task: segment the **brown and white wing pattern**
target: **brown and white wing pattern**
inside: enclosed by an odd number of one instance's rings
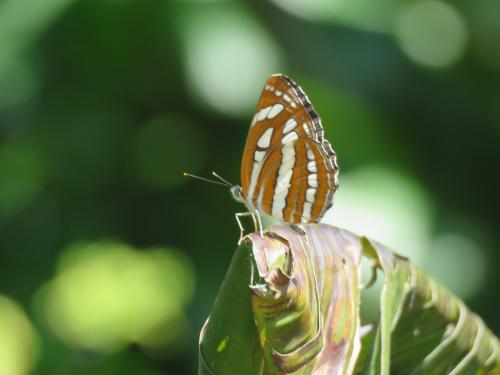
[[[295,224],[302,223],[317,222],[331,206],[333,195],[338,186],[338,169],[335,153],[330,144],[324,137],[324,131],[319,117],[302,89],[289,78],[283,75],[273,75],[267,80],[251,124],[243,156],[241,172],[242,191],[247,203],[264,213],[282,221]]]

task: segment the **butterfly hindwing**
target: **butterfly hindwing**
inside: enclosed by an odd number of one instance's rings
[[[283,146],[281,150],[277,149],[270,154],[261,174],[254,203],[258,209],[279,220],[290,223],[299,223],[318,222],[329,207],[335,188],[334,182],[328,160],[319,144],[307,139],[300,139]],[[280,163],[276,163],[280,158],[284,160]]]

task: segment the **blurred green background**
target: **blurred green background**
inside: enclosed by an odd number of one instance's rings
[[[412,259],[466,301],[496,333],[500,332],[499,264],[498,245],[500,238],[500,2],[496,1],[373,0],[173,1],[149,0],[0,0],[0,374],[194,374],[197,364],[197,336],[215,297],[240,235],[233,214],[244,209],[224,189],[180,176],[183,170],[207,177],[212,169],[238,184],[240,162],[249,123],[266,76],[277,71],[290,75],[305,89],[323,120],[327,136],[337,151],[342,174],[334,206],[324,221],[376,238]]]

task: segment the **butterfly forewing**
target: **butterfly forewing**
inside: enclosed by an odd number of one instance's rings
[[[329,142],[324,139],[322,126],[319,118],[302,89],[290,79],[282,75],[273,75],[267,80],[249,131],[242,162],[241,177],[243,194],[248,204],[262,212],[284,222],[293,223],[317,222],[330,206],[337,184],[338,169],[335,154]]]

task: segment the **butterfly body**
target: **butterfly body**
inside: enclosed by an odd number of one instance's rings
[[[333,195],[338,187],[338,169],[335,153],[329,142],[325,139],[322,124],[311,103],[301,88],[288,77],[279,74],[268,77],[249,130],[241,166],[241,186],[235,186],[230,189],[235,199],[244,203],[252,216],[261,213],[268,215],[282,222],[291,224],[312,223],[319,221],[326,211],[331,207]]]

